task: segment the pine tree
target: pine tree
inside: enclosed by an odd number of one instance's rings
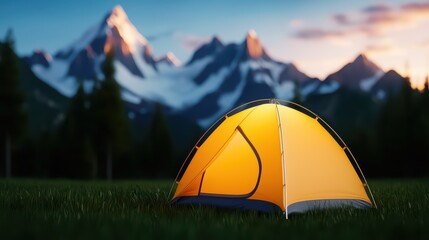
[[[421,98],[420,94],[412,88],[409,79],[407,78],[407,83],[403,85],[401,91],[396,95],[390,96],[381,112],[380,118],[378,123],[380,148],[383,161],[380,165],[380,172],[383,168],[387,175],[390,176],[400,177],[421,176],[424,170],[422,164],[426,155],[424,144],[425,140],[421,117],[421,108],[419,103]]]
[[[89,136],[85,135],[83,139],[80,140],[79,151],[78,151],[80,155],[78,159],[79,163],[80,171],[78,172],[80,178],[91,179],[95,179],[97,175],[97,157],[93,146]]]
[[[105,158],[106,179],[112,179],[113,170],[114,156],[118,156],[129,148],[131,143],[130,138],[130,124],[128,118],[126,117],[123,102],[121,98],[120,88],[114,77],[115,70],[113,62],[114,58],[112,51],[108,52],[103,66],[104,80],[100,82],[99,88],[94,91],[93,101],[91,107],[94,116],[95,140],[97,146],[99,146],[98,153],[99,159]]]
[[[421,149],[420,148],[421,162],[421,169],[424,170],[423,174],[429,177],[429,77],[426,77],[423,91],[421,93],[419,104],[419,108],[420,114],[419,123],[417,127],[419,131],[421,144],[420,143]]]
[[[408,87],[405,83],[401,89],[400,93],[393,95],[393,94],[387,99],[383,108],[381,109],[378,124],[378,141],[380,144],[380,153],[382,161],[378,165],[378,172],[384,168],[385,168],[384,174],[388,176],[399,176],[401,170],[399,166],[402,164],[404,150],[400,147],[403,137],[407,134],[406,123],[406,114],[402,111],[407,111],[406,106],[402,98],[405,92],[408,91]]]
[[[20,89],[19,70],[19,64],[18,59],[13,49],[14,43],[11,30],[9,30],[6,36],[5,42],[1,43],[0,56],[0,137],[5,140],[5,169],[6,177],[8,178],[12,176],[12,160],[11,151],[12,145],[22,133],[25,127],[26,116],[24,110],[24,96]]]
[[[429,77],[428,75],[425,79],[424,87],[422,92],[421,107],[423,108],[422,110],[428,113],[429,113]]]
[[[147,166],[149,171],[149,174],[156,177],[165,177],[172,174],[173,168],[175,167],[172,161],[173,153],[173,146],[171,136],[166,119],[162,111],[162,106],[157,102],[155,110],[152,121],[150,127],[149,136],[147,140],[148,154],[148,162]]]
[[[64,122],[62,130],[60,134],[58,142],[60,142],[63,155],[62,160],[63,158],[65,169],[63,174],[68,177],[79,178],[87,178],[92,179],[96,177],[96,171],[97,161],[90,138],[88,115],[89,117],[89,110],[87,107],[87,101],[88,101],[83,88],[83,83],[81,82],[75,95],[72,100]]]

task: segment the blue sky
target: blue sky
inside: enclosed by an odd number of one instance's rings
[[[173,52],[181,61],[186,61],[194,49],[213,35],[217,35],[225,42],[241,42],[249,29],[254,29],[273,58],[286,62],[293,61],[302,70],[312,76],[323,77],[352,59],[361,52],[365,52],[384,69],[394,68],[404,73],[404,64],[408,61],[412,72],[414,68],[417,75],[424,76],[429,54],[429,34],[422,33],[428,23],[429,13],[426,8],[429,2],[420,0],[410,1],[401,0],[393,1],[343,1],[339,0],[309,1],[269,0],[263,1],[249,0],[229,1],[225,0],[211,1],[184,0],[180,1],[165,0],[125,1],[95,0],[55,1],[41,0],[37,1],[11,0],[1,0],[0,5],[1,12],[0,21],[0,34],[5,34],[8,28],[12,28],[16,39],[16,49],[20,55],[29,54],[35,49],[42,49],[52,54],[79,38],[88,28],[100,22],[105,15],[116,5],[122,5],[132,23],[151,43],[155,55],[161,55],[169,51]],[[369,23],[369,19],[382,16],[397,18],[397,20],[384,20]],[[402,10],[408,5],[417,6],[409,11]],[[371,28],[371,33],[360,30],[365,28]],[[412,49],[421,42],[422,48]],[[404,20],[409,24],[403,25]]]

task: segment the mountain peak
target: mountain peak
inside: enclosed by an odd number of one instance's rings
[[[264,50],[260,41],[257,35],[255,30],[251,29],[252,30],[249,30],[246,36],[246,38],[244,42],[244,46],[247,52],[247,56],[254,59],[262,57],[264,54]]]
[[[33,52],[33,54],[29,56],[27,56],[23,58],[30,66],[39,64],[45,67],[49,67],[51,62],[52,62],[52,58],[51,55],[39,49],[35,49]]]
[[[124,11],[121,5],[119,4],[117,5],[112,8],[112,12],[115,11],[124,12]]]
[[[52,58],[50,54],[40,49],[35,49],[33,52],[33,56],[39,55],[44,57],[46,60],[50,62],[51,60],[52,62]]]
[[[129,20],[127,15],[122,7],[123,6],[117,5],[108,13],[105,19],[106,24],[110,27],[119,27],[124,24],[127,25],[132,23]]]
[[[368,59],[365,54],[361,53],[356,57],[355,61],[364,61],[368,60]]]
[[[338,71],[328,76],[327,79],[337,80],[336,81],[351,89],[361,89],[363,85],[368,85],[365,83],[375,83],[380,77],[382,73],[383,75],[383,70],[363,54],[359,54],[353,61],[347,64]]]
[[[218,45],[222,46],[223,44],[219,37],[215,35],[216,36],[213,36],[211,41],[210,44],[210,45],[214,46],[218,46]]]
[[[213,36],[212,40],[211,41],[207,43],[202,45],[201,47],[196,50],[191,58],[191,60],[186,64],[190,64],[198,60],[208,56],[217,54],[220,51],[224,48],[224,46],[222,42],[217,36]]]
[[[250,29],[247,33],[247,38],[257,38],[258,37],[256,31],[254,29]]]
[[[107,35],[113,32],[117,32],[127,45],[130,51],[134,51],[136,44],[148,45],[148,41],[142,36],[131,22],[128,17],[121,5],[117,5],[108,13],[105,19],[105,23],[107,28]]]
[[[358,55],[352,63],[353,65],[357,65],[358,67],[362,67],[370,69],[374,72],[382,71],[380,70],[382,69],[369,59],[367,57],[365,54],[362,53]]]

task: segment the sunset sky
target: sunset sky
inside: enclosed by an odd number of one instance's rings
[[[132,23],[152,44],[155,55],[162,55],[171,50],[181,61],[186,62],[195,49],[216,35],[226,43],[243,41],[247,31],[251,28],[255,30],[266,49],[273,58],[286,62],[293,62],[304,72],[315,77],[323,78],[354,58],[362,52],[384,69],[394,69],[403,74],[409,73],[414,81],[422,81],[429,72],[429,1],[371,1],[367,0],[353,1],[328,0],[322,1],[303,1],[271,0],[263,1],[249,0],[229,1],[225,0],[211,1],[186,0],[180,1],[159,1],[153,0],[137,1],[96,1],[92,0],[60,1],[47,1],[1,0],[0,5],[1,12],[0,21],[0,34],[5,34],[8,28],[12,28],[15,34],[17,52],[22,55],[29,54],[35,49],[42,49],[52,54],[79,38],[88,28],[100,22],[106,13],[116,5],[122,5]]]

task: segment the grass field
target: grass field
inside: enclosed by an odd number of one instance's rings
[[[158,239],[162,238],[185,239],[268,239],[272,237],[287,239],[299,238],[318,239],[429,239],[429,180],[378,180],[370,181],[379,208],[370,210],[346,209],[316,210],[303,214],[290,216],[290,220],[285,220],[283,214],[259,214],[255,212],[241,212],[202,207],[184,207],[170,206],[166,199],[171,181],[125,181],[103,182],[35,180],[0,180],[0,239],[100,239]]]

